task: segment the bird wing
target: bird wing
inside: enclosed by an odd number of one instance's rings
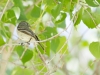
[[[33,37],[33,39],[34,37],[36,41],[40,41],[36,34],[30,29],[28,27],[26,31],[26,29],[19,29],[19,31],[20,31],[27,34],[28,35]],[[44,49],[43,46],[38,42],[38,43],[41,47],[44,51]]]

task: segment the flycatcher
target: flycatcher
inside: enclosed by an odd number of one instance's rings
[[[21,21],[18,25],[17,30],[19,32],[17,32],[20,39],[24,41],[25,42],[30,43],[28,42],[33,41],[34,43],[34,39],[37,41],[39,41],[39,39],[35,33],[30,29],[30,25],[25,21]],[[38,42],[38,43],[43,50],[44,50],[43,46]]]

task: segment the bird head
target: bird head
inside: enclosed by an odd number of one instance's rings
[[[21,21],[18,25],[17,29],[18,28],[29,28],[31,26],[25,21]]]

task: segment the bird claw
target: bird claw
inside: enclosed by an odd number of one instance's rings
[[[29,42],[25,42],[29,45],[31,44]]]
[[[19,43],[23,46],[24,46],[24,43]]]

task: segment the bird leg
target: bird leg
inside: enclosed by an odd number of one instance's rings
[[[29,46],[30,45],[29,41],[30,42],[32,38],[30,38],[28,42],[26,42]]]
[[[21,43],[22,47],[24,44],[25,43]]]

